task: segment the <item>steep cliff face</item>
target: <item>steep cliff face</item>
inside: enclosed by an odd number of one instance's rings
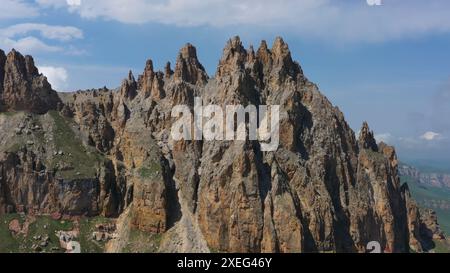
[[[257,50],[244,48],[239,37],[228,40],[214,77],[210,79],[198,59],[196,48],[189,44],[180,50],[174,71],[167,65],[164,72],[155,72],[151,60],[147,61],[143,73],[136,82],[131,72],[118,90],[93,90],[61,95],[61,113],[56,113],[75,127],[74,131],[82,146],[93,150],[85,156],[96,155],[103,159],[94,161],[97,166],[92,172],[93,189],[77,190],[80,203],[94,205],[68,209],[74,214],[84,212],[114,216],[126,211],[120,218],[121,231],[109,251],[120,251],[132,229],[164,234],[163,249],[168,251],[285,252],[364,252],[368,241],[378,241],[385,252],[425,251],[430,238],[423,236],[422,226],[427,225],[405,186],[400,184],[397,171],[398,163],[394,148],[381,143],[377,144],[368,125],[364,122],[358,141],[338,108],[334,107],[305,76],[299,64],[292,59],[288,46],[281,38],[277,38],[270,49],[264,40]],[[259,142],[247,140],[225,141],[176,141],[171,138],[171,128],[176,119],[171,117],[172,106],[186,104],[193,113],[195,97],[202,97],[203,104],[230,105],[280,105],[280,142],[276,151],[263,151]],[[54,177],[45,178],[45,183],[18,170],[5,158],[2,168],[0,204],[12,211],[20,204],[49,203],[25,200],[14,187],[53,184]],[[60,210],[61,206],[53,205],[39,205],[42,211]],[[42,170],[43,166],[34,163],[26,169]],[[47,157],[50,151],[41,151],[36,158]],[[70,195],[72,189],[68,186],[63,189]],[[24,157],[19,152],[8,157]],[[59,194],[57,200],[64,200],[65,195]],[[73,166],[76,170],[87,166]],[[62,202],[72,204],[78,201]]]
[[[60,100],[56,92],[52,89],[45,76],[39,73],[37,68],[35,67],[33,58],[30,56],[23,56],[18,52],[13,49],[5,58],[3,50],[0,53],[0,86],[0,99],[3,106],[1,110],[19,111],[24,110],[37,113],[44,113],[50,110],[55,110]]]
[[[57,212],[63,215],[84,215],[91,216],[102,214],[109,216],[118,215],[117,203],[119,199],[115,185],[116,181],[120,180],[120,174],[116,175],[115,170],[109,160],[105,159],[92,148],[84,144],[75,124],[70,122],[54,110],[44,115],[37,115],[22,112],[10,113],[6,115],[0,113],[0,127],[2,134],[0,152],[0,212],[51,213]]]

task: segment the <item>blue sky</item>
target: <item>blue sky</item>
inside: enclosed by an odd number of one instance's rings
[[[0,48],[8,51],[13,47],[25,54],[32,54],[41,70],[57,90],[67,91],[105,86],[117,87],[130,68],[136,75],[142,72],[146,59],[151,58],[157,68],[162,68],[166,61],[174,62],[179,49],[188,41],[197,47],[200,60],[210,74],[214,74],[225,42],[234,35],[239,35],[246,46],[259,44],[262,39],[272,42],[276,36],[282,36],[289,45],[294,58],[300,62],[307,77],[318,84],[323,93],[342,110],[353,129],[357,132],[363,120],[367,120],[378,138],[396,146],[400,157],[405,160],[428,159],[450,162],[450,45],[450,0],[382,0],[380,6],[369,6],[366,0],[283,0],[279,1],[257,0],[66,0],[0,0]]]

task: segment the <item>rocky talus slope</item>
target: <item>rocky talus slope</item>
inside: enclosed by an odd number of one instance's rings
[[[239,38],[235,37],[226,44],[215,75],[210,78],[199,61],[195,47],[189,44],[180,50],[174,69],[168,63],[163,72],[154,70],[152,60],[147,60],[143,74],[136,79],[131,71],[118,90],[100,89],[57,94],[35,67],[31,57],[25,57],[14,51],[5,56],[0,52],[0,97],[2,104],[0,119],[0,213],[23,211],[29,213],[59,213],[71,215],[118,217],[116,238],[108,244],[107,251],[122,251],[133,230],[162,235],[160,251],[291,252],[364,252],[368,241],[378,241],[386,252],[428,251],[436,218],[424,220],[406,185],[399,184],[397,157],[394,148],[375,141],[368,126],[365,122],[357,139],[337,107],[333,106],[305,76],[299,64],[292,59],[288,46],[280,37],[276,39],[271,48],[263,41],[257,50],[244,48]],[[188,105],[193,112],[194,97],[201,97],[204,104],[280,105],[280,145],[276,151],[263,152],[258,141],[174,141],[169,134],[174,120],[171,116],[172,107],[181,104]]]

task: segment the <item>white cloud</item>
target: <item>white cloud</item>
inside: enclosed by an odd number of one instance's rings
[[[25,54],[34,54],[42,52],[63,52],[67,54],[79,55],[81,51],[72,46],[67,47],[67,48],[60,44],[55,45],[51,45],[41,39],[42,38],[49,40],[60,42],[67,42],[76,39],[83,39],[83,33],[80,29],[70,26],[56,26],[44,24],[25,23],[23,24],[18,24],[6,27],[7,28],[0,29],[0,48],[3,48],[7,50],[14,48]],[[36,34],[40,37],[31,36],[30,34]]]
[[[57,40],[62,41],[67,41],[75,39],[79,39],[83,38],[83,32],[79,29],[75,27],[69,26],[57,26],[44,24],[24,23],[10,26],[6,28],[0,29],[0,35],[8,37],[13,37],[27,34],[31,32],[39,32],[42,37],[49,39]]]
[[[64,50],[60,47],[56,46],[52,46],[45,43],[37,38],[29,36],[21,39],[15,40],[7,38],[0,38],[0,48],[6,49],[7,51],[13,48],[25,54],[34,54],[40,52],[58,52]]]
[[[54,89],[58,90],[62,89],[67,88],[68,74],[67,70],[66,69],[62,67],[46,66],[39,66],[38,68],[40,72],[46,76],[49,82],[52,86]]]
[[[81,0],[66,0],[67,4],[70,6],[80,6],[81,4]]]
[[[136,24],[152,22],[168,24],[179,26],[250,26],[253,30],[261,29],[286,30],[303,35],[307,35],[344,42],[351,41],[377,42],[408,37],[414,37],[431,33],[450,32],[450,17],[448,13],[450,6],[450,1],[444,0],[411,0],[407,1],[395,0],[384,0],[382,6],[368,6],[366,1],[300,0],[295,1],[287,0],[274,1],[270,0],[213,0],[209,1],[199,0],[131,0],[127,1],[117,0],[38,0],[38,2],[47,2],[45,6],[66,7],[69,11],[78,13],[81,17],[91,19],[98,18]]]
[[[1,0],[0,11],[0,20],[20,18],[27,18],[37,16],[39,13],[38,9],[34,6],[29,3],[26,2],[21,0]]]
[[[419,138],[429,141],[439,140],[443,138],[443,136],[441,134],[430,131],[429,131],[425,133]]]
[[[67,5],[72,6],[77,6],[81,5],[81,0],[36,0],[36,1],[40,6],[47,7],[58,7],[58,8],[62,7],[66,7]]]
[[[390,133],[383,133],[381,134],[377,134],[374,136],[377,142],[391,143],[390,142],[392,141],[393,137]]]

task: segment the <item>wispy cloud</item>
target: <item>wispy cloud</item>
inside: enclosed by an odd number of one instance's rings
[[[270,0],[214,0],[210,1],[198,0],[128,0],[125,7],[123,0],[37,0],[44,7],[52,6],[57,8],[66,7],[69,11],[78,13],[81,17],[91,19],[100,18],[133,24],[152,23],[159,23],[180,26],[209,26],[218,27],[241,26],[251,26],[255,31],[259,29],[289,30],[294,33],[325,39],[334,39],[343,42],[376,42],[450,31],[450,18],[447,13],[450,8],[450,2],[446,0],[411,0],[407,1],[395,0],[384,0],[382,6],[369,6],[366,1],[300,0],[295,1],[287,0],[274,1]]]
[[[71,6],[76,6],[81,4],[81,0],[35,0],[35,2],[39,5],[43,7],[59,7],[57,8]]]
[[[31,54],[39,52],[55,52],[62,51],[62,47],[54,46],[49,45],[37,38],[29,36],[29,37],[22,38],[15,40],[8,38],[0,38],[0,48],[5,48],[3,49],[9,50],[13,48],[17,50],[26,54]]]
[[[75,39],[83,39],[83,33],[80,29],[70,26],[56,26],[44,24],[25,23],[23,24],[18,24],[7,27],[0,30],[0,47],[6,49],[6,50],[14,48],[26,54],[33,54],[41,52],[63,52],[69,54],[72,52],[81,52],[72,46],[64,47],[61,43],[51,44],[42,40],[43,39],[60,42],[68,42]],[[34,35],[39,37],[32,36]]]
[[[376,134],[375,137],[376,141],[379,142],[383,142],[389,144],[393,139],[393,138],[392,134],[388,133],[383,133],[381,134]]]
[[[37,16],[39,13],[39,9],[35,6],[28,2],[20,0],[2,0],[0,6],[0,20],[14,19],[19,18],[28,18]]]
[[[27,34],[31,32],[39,32],[42,37],[49,39],[57,40],[62,41],[69,41],[75,39],[79,39],[83,38],[83,32],[79,29],[75,27],[69,26],[57,26],[44,24],[26,23],[21,24],[16,24],[0,30],[2,36],[10,37],[14,37],[19,35],[23,35]]]

